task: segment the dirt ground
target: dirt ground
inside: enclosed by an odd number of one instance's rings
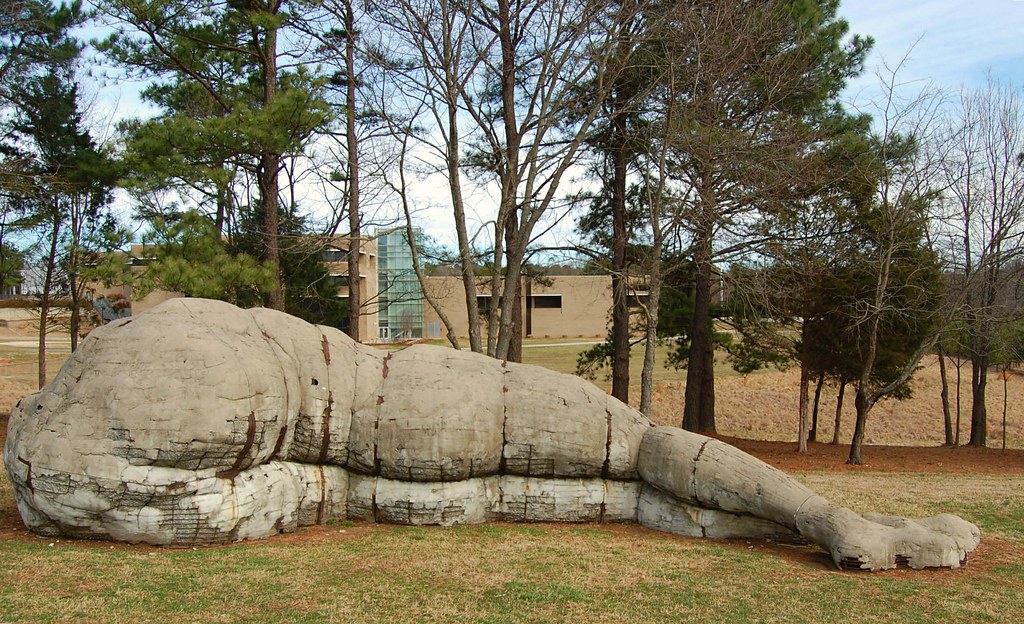
[[[951,472],[998,474],[1018,474],[1024,472],[1024,450],[1016,449],[1001,450],[997,448],[922,446],[869,445],[864,447],[862,455],[864,462],[863,466],[853,466],[846,463],[849,452],[849,444],[810,443],[806,454],[797,453],[795,443],[789,442],[765,441],[719,436],[723,440],[785,471],[812,471],[816,470],[849,471],[870,470],[886,472],[921,472],[928,473]]]

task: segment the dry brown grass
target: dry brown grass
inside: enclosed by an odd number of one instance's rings
[[[784,372],[769,370],[741,376],[721,362],[716,368],[716,416],[718,431],[723,435],[762,440],[796,441],[799,372],[792,368]],[[926,359],[913,384],[913,398],[904,401],[884,400],[871,411],[866,438],[867,444],[915,445],[936,446],[944,442],[938,366],[935,357]],[[0,412],[5,413],[21,398],[36,389],[36,361],[34,351],[0,346]],[[685,384],[685,371],[668,369],[660,365],[656,369],[652,419],[659,424],[679,425]],[[1007,380],[1007,435],[1009,448],[1024,448],[1024,375],[1012,371]],[[574,370],[576,356],[584,348],[576,345],[525,349],[525,361],[563,372]],[[987,402],[989,413],[989,446],[1000,447],[1002,434],[1003,382],[999,373],[993,372],[990,377]],[[818,440],[831,441],[837,392],[834,388],[826,388],[822,396]],[[969,436],[970,419],[969,368],[965,366],[961,407],[961,441],[966,442]],[[854,412],[852,390],[847,388],[840,434],[841,443],[849,443],[853,430]],[[631,374],[631,403],[636,405],[639,399],[640,357],[634,353]],[[47,358],[51,379],[68,355],[52,352]],[[594,382],[608,389],[608,380],[599,378]],[[955,388],[951,388],[951,400],[955,400]]]
[[[716,421],[719,432],[725,435],[762,440],[795,441],[798,423],[797,408],[799,372],[792,369],[787,371],[762,371],[747,375],[723,375],[716,379]],[[915,377],[912,398],[903,401],[883,400],[870,412],[865,441],[870,444],[941,445],[944,441],[943,419],[940,395],[940,379],[937,358],[928,357]],[[1024,375],[1011,372],[1007,380],[1007,435],[1009,448],[1024,448]],[[679,381],[656,384],[653,407],[653,419],[660,424],[679,424],[686,377],[682,373]],[[998,373],[992,373],[987,396],[989,419],[989,446],[1000,446],[1002,433],[1003,383]],[[826,388],[822,393],[818,440],[828,441],[832,439],[837,393],[835,388]],[[852,437],[855,414],[852,389],[848,387],[845,398],[839,440],[847,444]],[[964,379],[961,406],[961,442],[967,442],[970,431],[970,410],[969,379]],[[632,395],[639,395],[639,386],[630,389]],[[955,402],[955,388],[951,388],[951,400]]]
[[[797,408],[799,373],[796,368],[781,372],[774,369],[741,375],[732,370],[721,355],[716,365],[716,418],[718,431],[725,435],[754,439],[795,442],[798,423]],[[913,382],[913,397],[905,401],[883,400],[870,413],[866,435],[868,444],[939,445],[944,442],[943,418],[940,396],[940,380],[937,358],[931,357],[925,359]],[[654,375],[655,383],[652,411],[653,420],[659,424],[680,425],[686,372],[662,366],[668,350],[660,347]],[[1024,375],[1011,371],[1007,381],[1007,435],[1009,448],[1024,448]],[[583,347],[559,346],[524,350],[524,361],[568,373],[574,370],[576,357]],[[1003,381],[999,373],[993,371],[990,375],[987,398],[989,417],[989,446],[1000,446],[1002,433]],[[826,387],[822,394],[819,422],[819,440],[831,441],[834,425],[837,389]],[[962,369],[961,441],[967,443],[970,426],[970,369],[968,364]],[[839,440],[847,445],[852,437],[854,418],[853,391],[849,386],[845,394]],[[634,349],[631,359],[631,402],[635,407],[639,403],[642,349]],[[949,367],[951,401],[955,401],[955,369]],[[608,391],[611,383],[603,375],[594,382]]]

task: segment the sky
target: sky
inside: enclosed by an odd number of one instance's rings
[[[851,83],[846,91],[846,99],[856,100],[870,95],[877,84],[875,72],[883,62],[896,66],[906,57],[901,82],[913,86],[929,84],[956,90],[962,86],[971,87],[983,85],[988,72],[995,78],[1024,86],[1024,0],[843,0],[838,13],[849,22],[851,33],[871,36],[876,41],[863,75]]]
[[[954,91],[984,85],[987,74],[1024,88],[1024,0],[842,0],[838,14],[849,23],[851,33],[871,36],[875,42],[862,75],[851,81],[842,98],[858,109],[867,112],[874,110],[870,100],[880,97],[879,74],[887,75],[886,64],[891,67],[902,64],[897,80],[910,93],[930,85]],[[425,226],[426,231],[445,242],[451,242],[453,226],[446,223],[448,210],[438,207],[427,211],[430,223]],[[555,239],[572,236],[572,225],[558,227],[554,234]],[[443,201],[442,193],[435,200]]]

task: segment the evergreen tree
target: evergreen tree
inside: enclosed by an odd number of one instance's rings
[[[42,237],[44,274],[40,310],[39,355],[39,385],[46,382],[45,339],[48,328],[51,301],[54,294],[60,292],[71,299],[71,343],[73,349],[77,347],[85,282],[80,275],[83,267],[95,261],[94,246],[105,230],[113,228],[113,218],[106,209],[111,199],[111,191],[119,175],[118,165],[95,142],[83,125],[73,62],[67,62],[26,78],[11,92],[11,100],[17,104],[17,112],[10,120],[7,137],[0,145],[0,151],[7,161],[20,161],[23,180],[7,197],[7,203],[25,216],[24,223],[38,230]]]
[[[712,331],[712,281],[718,273],[714,264],[724,256],[741,252],[760,238],[757,226],[761,216],[788,210],[810,194],[808,158],[835,127],[829,121],[842,112],[836,100],[847,79],[858,73],[870,42],[859,37],[847,38],[848,24],[837,16],[838,0],[698,0],[665,4],[649,43],[665,73],[659,78],[665,111],[673,110],[672,125],[656,131],[670,149],[668,174],[679,189],[677,212],[690,239],[690,254],[695,271],[694,292],[695,301],[683,418],[684,429],[714,432],[714,341]]]
[[[282,278],[290,286],[286,291],[284,311],[313,323],[342,328],[349,322],[348,305],[337,297],[339,283],[330,274],[321,257],[324,247],[321,237],[310,231],[302,217],[282,210],[279,216],[282,239],[287,242],[283,247],[280,262]],[[233,241],[232,250],[237,255],[256,255],[262,244],[259,225],[264,222],[261,207],[257,206],[250,210],[242,210],[240,222],[240,231]]]
[[[229,250],[212,220],[194,211],[190,211],[175,215],[155,218],[143,239],[144,258],[132,259],[126,265],[122,256],[109,254],[95,272],[96,278],[106,284],[131,284],[134,297],[139,299],[156,290],[180,293],[185,296],[217,299],[245,307],[259,306],[263,293],[273,285],[272,270],[253,256]]]
[[[144,95],[166,113],[139,128],[144,146],[160,145],[160,139],[146,141],[147,135],[170,139],[174,148],[165,155],[169,165],[180,159],[185,169],[172,174],[187,181],[197,174],[218,201],[218,225],[223,225],[234,165],[244,172],[255,190],[265,221],[260,227],[263,244],[259,251],[274,273],[273,285],[265,294],[265,305],[284,310],[285,295],[280,263],[279,178],[286,156],[301,154],[311,134],[329,119],[328,109],[318,97],[319,81],[301,66],[285,65],[281,59],[301,56],[301,49],[286,50],[290,22],[301,17],[302,2],[279,0],[186,0],[100,0],[97,7],[120,24],[119,32],[102,43],[101,49],[132,72],[157,82]]]

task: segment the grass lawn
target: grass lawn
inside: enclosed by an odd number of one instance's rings
[[[716,541],[681,538],[629,525],[498,524],[450,528],[389,526],[347,522],[311,528],[267,540],[214,548],[174,549],[40,538],[23,530],[5,472],[0,471],[0,622],[379,622],[387,624],[423,622],[511,623],[520,622],[620,622],[624,623],[709,622],[1019,622],[1024,609],[1024,473],[1010,468],[1005,474],[963,472],[803,471],[796,476],[826,497],[856,510],[919,516],[951,511],[980,525],[984,539],[966,567],[958,570],[892,571],[874,574],[838,572],[821,549],[756,541]],[[581,346],[527,348],[526,360],[569,373]],[[763,397],[770,387],[792,389],[765,376],[765,387],[732,374],[735,384]],[[6,356],[29,379],[33,372],[19,354]],[[666,385],[684,373],[661,369]],[[6,424],[0,416],[0,441]]]
[[[797,476],[822,493],[855,509],[914,514],[957,512],[981,525],[985,539],[967,567],[958,570],[893,571],[875,574],[838,572],[821,549],[753,541],[716,541],[680,538],[630,525],[487,525],[449,528],[388,526],[348,522],[306,529],[270,540],[206,549],[172,549],[38,538],[16,528],[10,484],[0,476],[0,622],[475,622],[988,622],[1017,622],[1024,611],[1024,498],[1024,475],[809,472]]]

